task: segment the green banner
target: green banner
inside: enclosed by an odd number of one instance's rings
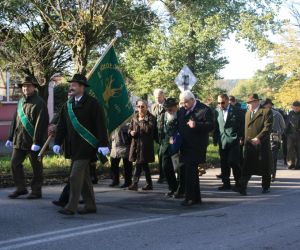
[[[104,107],[106,115],[108,132],[110,133],[114,130],[119,126],[132,115],[134,111],[131,103],[125,83],[125,81],[119,66],[119,62],[113,47],[112,46],[97,66],[89,77],[88,83],[90,86],[88,89],[89,94],[95,97],[100,103]]]

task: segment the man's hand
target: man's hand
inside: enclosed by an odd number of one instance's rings
[[[56,129],[56,125],[52,124],[51,123],[48,127],[48,137],[51,136],[53,137],[55,134]]]
[[[187,125],[191,128],[195,128],[196,126],[196,122],[192,120],[189,120],[187,123]]]
[[[59,154],[60,152],[61,147],[58,145],[54,145],[53,147],[53,151],[55,154]]]
[[[170,145],[174,144],[174,140],[173,137],[170,137],[169,142],[169,144],[172,144]]]
[[[105,156],[109,154],[110,152],[109,148],[107,147],[99,147],[98,150],[98,152]]]
[[[259,139],[257,138],[253,138],[251,141],[252,145],[256,146],[260,144],[261,143]]]
[[[35,152],[39,151],[41,148],[41,147],[35,144],[34,144],[31,146],[31,150]]]
[[[130,134],[133,138],[136,134],[136,131],[130,131]]]
[[[242,139],[240,139],[240,144],[241,146],[244,145],[244,140]]]
[[[13,146],[13,142],[9,140],[7,140],[5,144],[5,147],[8,148],[12,148]]]

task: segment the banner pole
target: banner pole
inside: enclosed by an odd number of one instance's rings
[[[103,53],[97,62],[88,74],[87,77],[88,81],[90,77],[94,72],[103,59],[111,48],[115,43],[118,39],[119,38],[123,35],[122,34],[120,30],[117,30],[116,33],[115,37],[112,40],[109,45],[108,45]]]

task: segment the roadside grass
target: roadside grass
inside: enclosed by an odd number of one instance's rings
[[[69,171],[70,167],[70,160],[65,159],[63,156],[52,155],[48,154],[50,155],[47,155],[43,158],[43,162],[44,172],[47,173],[63,171]],[[209,167],[213,167],[217,166],[219,161],[218,148],[211,144],[208,146],[207,153],[207,162]],[[0,155],[0,175],[6,175],[11,173],[10,165],[11,163],[11,156],[9,155]],[[32,173],[32,169],[28,157],[24,162],[24,168],[27,173]],[[158,169],[158,157],[156,154],[156,159],[154,163],[150,164],[150,167],[155,170]],[[101,171],[99,172],[107,172],[108,169],[101,167]],[[156,148],[155,146],[156,150],[155,152],[157,152],[157,145]]]
[[[66,159],[62,156],[50,155],[48,155],[43,158],[43,167],[45,172],[65,171],[69,170],[70,162],[71,161]],[[11,157],[10,155],[6,155],[4,156],[0,156],[0,174],[3,175],[10,174],[11,172]],[[28,158],[26,158],[23,164],[24,168],[27,173],[32,173],[32,169]]]

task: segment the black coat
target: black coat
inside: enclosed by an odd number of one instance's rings
[[[179,110],[178,115],[178,131],[182,138],[182,144],[180,148],[181,159],[185,162],[203,163],[205,160],[206,149],[209,143],[209,132],[213,131],[214,125],[214,118],[212,110],[207,106],[201,102],[197,101],[196,105],[193,111],[186,115],[187,111],[183,107]],[[196,128],[190,128],[187,123],[190,119],[196,122]]]
[[[32,96],[25,98],[25,101],[23,105],[23,109],[29,121],[34,127],[34,134],[33,138],[28,134],[21,122],[16,112],[10,128],[9,138],[8,139],[13,142],[13,147],[19,149],[30,150],[33,143],[41,147],[43,146],[46,140],[47,136],[47,131],[49,120],[48,112],[46,104],[42,98],[35,92]]]
[[[74,104],[75,102],[73,97],[72,102],[73,110],[79,122],[88,130],[98,139],[99,143],[98,147],[108,147],[108,136],[107,132],[105,116],[103,108],[101,107],[96,99],[85,93],[80,100],[76,108]],[[66,139],[70,153],[71,159],[74,160],[90,159],[94,158],[98,148],[93,147],[76,132],[73,126],[69,117],[66,103],[62,109],[57,127],[55,138],[55,145],[61,145],[64,141]]]

